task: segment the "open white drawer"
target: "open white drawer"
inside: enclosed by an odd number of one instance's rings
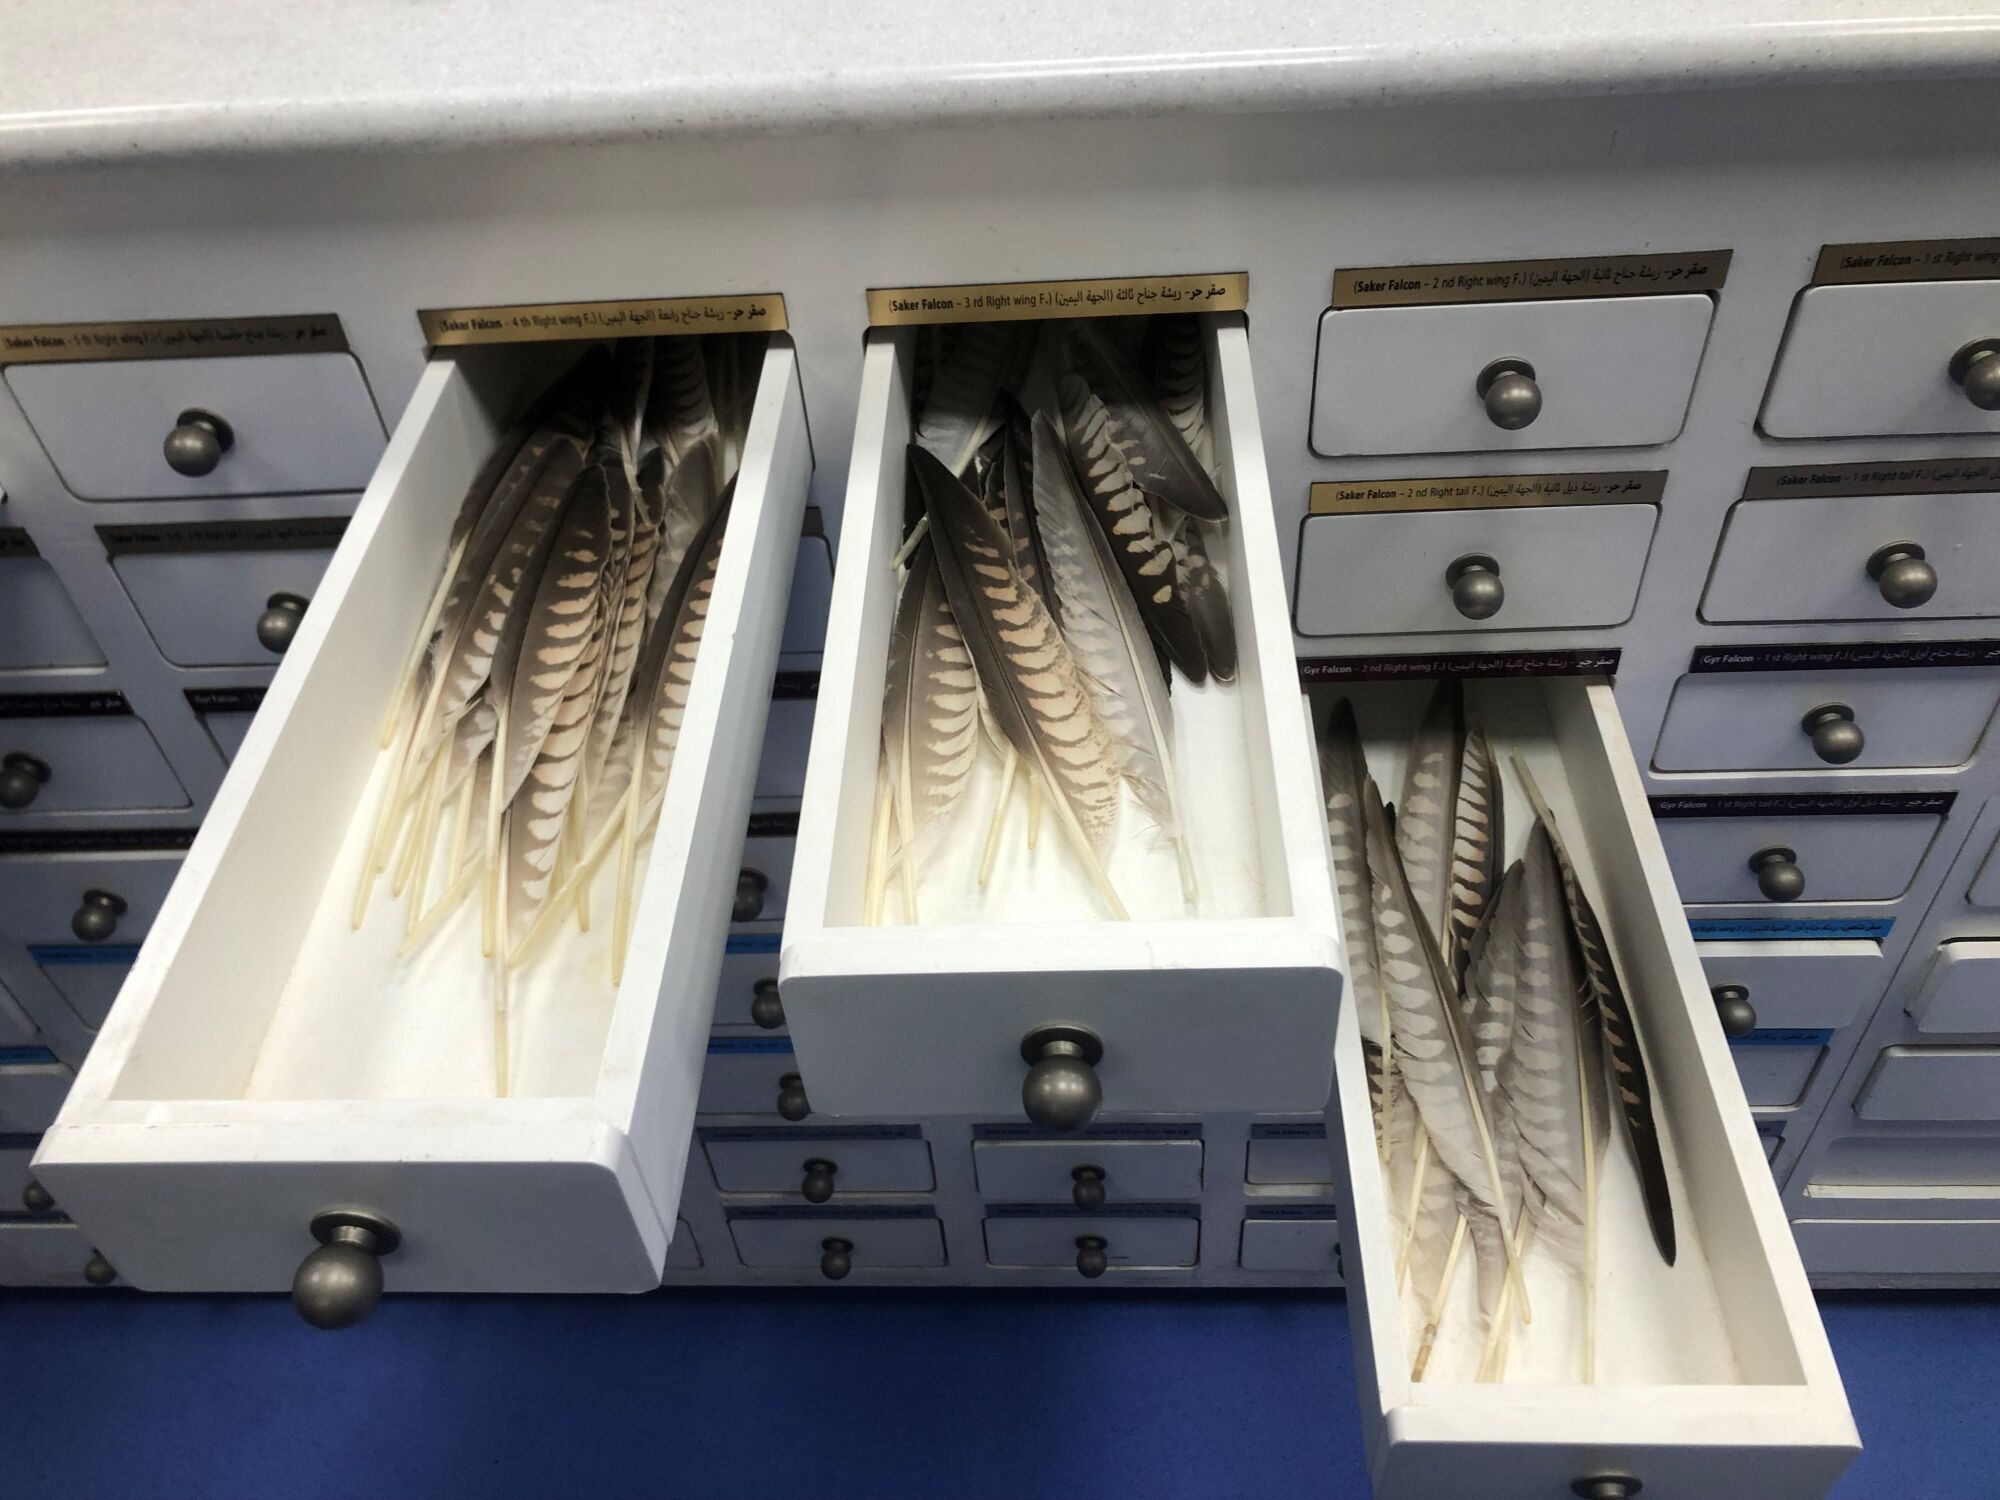
[[[1235,685],[1174,683],[1175,740],[1200,898],[1191,912],[1183,904],[1172,853],[1134,839],[1113,849],[1108,868],[1134,919],[1110,920],[1057,834],[1045,828],[1037,855],[1026,850],[1018,793],[994,883],[982,894],[971,878],[1000,773],[983,764],[970,787],[972,836],[933,864],[965,877],[934,901],[927,875],[922,924],[863,925],[887,658],[899,586],[891,564],[903,535],[913,342],[908,333],[872,333],[866,349],[852,466],[779,973],[790,1031],[818,1111],[835,1114],[1016,1116],[1022,1108],[1026,1037],[1048,1026],[1080,1027],[1102,1043],[1096,1065],[1105,1113],[1318,1110],[1327,1098],[1340,951],[1323,824],[1314,799],[1313,750],[1302,707],[1243,321],[1225,317],[1209,329],[1209,415],[1220,485],[1233,519],[1209,544],[1227,584],[1241,661]]]
[[[382,891],[358,934],[348,916],[374,804],[368,790],[387,775],[380,725],[442,566],[459,501],[508,420],[577,350],[562,346],[500,347],[435,359],[425,374],[57,1123],[45,1137],[34,1170],[130,1283],[161,1291],[285,1289],[314,1243],[310,1222],[325,1211],[359,1211],[391,1222],[402,1239],[382,1268],[391,1289],[418,1291],[637,1291],[657,1285],[673,1230],[811,462],[793,347],[774,335],[765,354],[676,758],[643,877],[622,984],[611,983],[606,922],[536,953],[511,979],[513,1088],[495,1098],[492,1003],[472,909],[470,943],[396,965],[402,918]]]
[[[1685,922],[1609,684],[1586,679],[1468,682],[1467,711],[1484,722],[1506,776],[1504,863],[1520,856],[1535,818],[1511,771],[1510,754],[1520,751],[1548,802],[1603,923],[1644,1041],[1675,1217],[1679,1253],[1669,1269],[1649,1234],[1630,1149],[1614,1106],[1599,1198],[1596,1384],[1582,1384],[1581,1277],[1533,1248],[1523,1261],[1533,1322],[1513,1328],[1505,1383],[1475,1383],[1484,1323],[1474,1316],[1469,1254],[1452,1297],[1457,1306],[1422,1381],[1411,1377],[1420,1324],[1397,1285],[1397,1255],[1354,1012],[1342,1007],[1329,1129],[1342,1204],[1344,1263],[1364,1426],[1376,1500],[1476,1494],[1483,1500],[1558,1500],[1576,1493],[1611,1500],[1642,1491],[1647,1500],[1822,1500],[1859,1447],[1841,1384]],[[1362,685],[1351,690],[1374,775],[1386,798],[1399,794],[1405,749],[1430,685]],[[1640,1484],[1573,1488],[1584,1480],[1617,1478]],[[1342,689],[1315,692],[1321,717]]]

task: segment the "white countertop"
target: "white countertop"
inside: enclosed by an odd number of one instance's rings
[[[1259,0],[937,1],[920,7],[842,0],[282,0],[0,0],[0,165],[249,152],[624,140],[698,133],[864,128],[1069,113],[1099,116],[1353,106],[1436,98],[1507,98],[1824,81],[1994,76],[2000,69],[2000,0]]]

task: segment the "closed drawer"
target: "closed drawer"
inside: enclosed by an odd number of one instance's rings
[[[1953,369],[1954,356],[1972,341],[2000,337],[2000,281],[1961,281],[1812,287],[1799,296],[1765,402],[1760,425],[1767,435],[1783,438],[1910,434],[2000,432],[2000,414],[1975,407]]]
[[[38,1046],[0,1052],[0,1134],[35,1134],[45,1131],[53,1122],[75,1079],[71,1069]]]
[[[943,1231],[933,1209],[876,1207],[815,1213],[792,1210],[732,1209],[728,1215],[729,1228],[740,1260],[747,1267],[773,1269],[818,1268],[829,1280],[841,1280],[853,1271],[935,1268],[947,1264]]]
[[[1971,758],[2000,698],[2000,674],[1984,670],[1910,669],[1871,671],[1723,672],[1685,675],[1676,684],[1652,763],[1660,771],[1763,770],[1823,770],[1830,765],[1860,769],[1958,766]]]
[[[10,1136],[0,1136],[0,1215],[12,1214],[24,1208],[23,1195],[32,1179],[30,1163],[39,1136],[22,1134]]]
[[[233,761],[243,742],[266,693],[264,686],[185,689],[184,695],[190,707],[196,714],[225,762]]]
[[[682,1218],[678,1223],[666,1257],[665,1268],[666,1272],[695,1270],[701,1268],[704,1263],[692,1229]]]
[[[811,530],[800,541],[792,581],[781,654],[787,660],[795,657],[816,658],[823,649],[832,585],[833,563],[831,544],[822,532]]]
[[[1940,817],[1923,813],[1857,811],[1853,815],[1821,816],[1757,812],[1752,798],[1733,805],[1728,798],[1705,799],[1725,816],[1684,815],[1682,810],[1702,800],[1660,797],[1653,800],[1660,835],[1683,899],[1690,903],[1753,903],[1873,901],[1893,900],[1906,890],[1939,825]],[[1784,863],[1797,869],[1797,880],[1782,879]]]
[[[804,1196],[811,1202],[836,1201],[850,1194],[929,1192],[935,1186],[930,1149],[918,1126],[875,1126],[861,1125],[782,1129],[748,1128],[703,1128],[699,1135],[719,1190],[728,1193],[781,1193]]]
[[[1856,1097],[1855,1110],[1864,1119],[1883,1121],[2000,1122],[2000,1048],[1895,1046],[1883,1049]]]
[[[799,1064],[789,1036],[717,1036],[709,1040],[699,1094],[700,1114],[793,1114],[802,1120],[810,1109],[800,1079]]]
[[[1665,444],[1681,431],[1714,306],[1708,296],[1690,295],[1330,310],[1321,317],[1311,430],[1312,448],[1324,456]],[[1526,425],[1509,430],[1490,416],[1480,387],[1482,374],[1501,359],[1526,363],[1542,396],[1539,411]]]
[[[130,842],[121,844],[119,835],[88,832],[33,835],[11,839],[0,830],[0,937],[29,946],[133,944],[145,938],[181,867],[193,830],[124,835]],[[49,852],[16,852],[22,844]]]
[[[1317,1121],[1310,1123],[1252,1124],[1246,1154],[1245,1181],[1252,1184],[1298,1185],[1326,1183],[1332,1181],[1332,1163],[1324,1122]]]
[[[1967,892],[1968,904],[1983,909],[2000,909],[2000,839],[1989,851]]]
[[[60,1219],[0,1221],[0,1287],[83,1288],[92,1285],[84,1273],[94,1254],[88,1238],[78,1226]]]
[[[1871,1011],[1886,987],[1889,971],[1878,944],[1866,940],[1703,942],[1696,945],[1712,995],[1729,987],[1745,992],[1730,1001],[1751,1007],[1748,1023],[1752,1028],[1839,1030]]]
[[[384,448],[383,429],[357,362],[349,354],[310,354],[24,365],[7,369],[4,377],[71,493],[88,500],[164,499],[357,490],[367,483]],[[219,418],[230,439],[210,473],[188,477],[168,466],[162,446],[191,411]]]
[[[0,526],[0,671],[99,666],[105,661],[101,650],[51,566],[43,560],[25,530]]]
[[[780,934],[775,930],[766,932],[733,930],[728,937],[712,1022],[715,1027],[752,1027],[774,1031],[783,1029],[784,1019],[778,992]]]
[[[382,733],[441,577],[462,500],[513,416],[581,351],[560,346],[500,347],[432,361],[355,515],[60,1121],[45,1138],[36,1166],[54,1195],[131,1282],[152,1289],[273,1290],[289,1286],[324,1211],[367,1212],[402,1232],[386,1278],[399,1291],[631,1291],[657,1284],[673,1230],[731,904],[730,883],[713,878],[737,863],[781,629],[784,598],[810,467],[794,355],[781,337],[764,351],[732,506],[722,527],[702,641],[691,668],[675,762],[638,882],[622,979],[611,970],[613,870],[601,871],[587,935],[570,923],[507,975],[504,1012],[496,1004],[493,962],[480,956],[480,902],[452,908],[446,926],[402,961],[408,905],[381,882],[355,931],[356,875],[370,855],[380,787],[395,767]]]
[[[1963,1275],[1991,1278],[2000,1262],[2000,1218],[1944,1220],[1896,1219],[1808,1219],[1795,1221],[1793,1227],[1806,1267],[1814,1274],[1892,1276]]]
[[[1939,943],[1919,988],[1906,1007],[1918,1030],[1928,1033],[2000,1033],[2000,940],[1969,939]]]
[[[739,870],[737,896],[733,919],[740,922],[775,921],[783,917],[790,888],[796,841],[795,834],[760,834],[757,830],[757,820],[753,818],[751,835],[745,841],[743,862]]]
[[[1339,1225],[1333,1214],[1323,1210],[1280,1215],[1282,1210],[1250,1215],[1243,1219],[1238,1262],[1245,1271],[1312,1272],[1335,1276],[1340,1255]]]
[[[339,516],[276,521],[98,528],[112,565],[165,660],[180,666],[271,665],[291,643],[347,522]]]
[[[1512,506],[1423,513],[1390,512],[1308,516],[1301,529],[1297,599],[1297,631],[1304,636],[1364,635],[1596,627],[1620,624],[1631,616],[1659,510],[1652,504],[1606,503],[1589,505]],[[1454,598],[1454,586],[1470,558],[1497,574],[1503,597],[1496,611],[1481,618],[1466,614]]]
[[[984,1228],[988,1263],[996,1267],[1045,1269],[1074,1266],[1088,1277],[1093,1271],[1086,1254],[1093,1249],[1103,1254],[1105,1270],[1187,1268],[1198,1263],[1201,1225],[1197,1206],[1131,1204],[1086,1211],[1030,1205],[996,1205],[988,1208]]]
[[[28,1045],[37,1038],[38,1028],[14,996],[4,985],[0,985],[0,1048]]]
[[[32,948],[29,955],[75,1016],[90,1030],[101,1028],[131,972],[140,950],[136,944],[111,943],[100,945],[54,945]]]
[[[1102,1107],[1111,1114],[1318,1108],[1326,1093],[1337,942],[1312,767],[1242,320],[1224,319],[1208,328],[1209,418],[1222,490],[1235,519],[1212,540],[1217,571],[1225,576],[1239,662],[1235,684],[1175,685],[1173,737],[1197,898],[1190,908],[1171,849],[1129,804],[1108,846],[1106,878],[1134,919],[1117,921],[1050,817],[1034,852],[1017,813],[985,890],[977,880],[984,830],[1002,779],[997,752],[981,761],[942,845],[923,871],[920,922],[908,923],[898,899],[884,901],[884,925],[866,925],[886,668],[899,584],[890,563],[903,537],[913,341],[905,333],[871,335],[864,359],[855,448],[780,974],[787,1017],[819,1108],[835,1114],[903,1116],[958,1112],[1005,1119],[1021,1108],[1023,1079],[1057,1026],[1101,1063]]]
[[[1525,755],[1594,905],[1643,1044],[1678,1250],[1670,1267],[1659,1253],[1640,1204],[1635,1161],[1622,1124],[1612,1124],[1599,1180],[1594,1382],[1584,1380],[1581,1274],[1536,1238],[1523,1259],[1533,1323],[1513,1328],[1504,1381],[1475,1381],[1486,1332],[1470,1266],[1462,1263],[1435,1351],[1421,1381],[1411,1376],[1424,1316],[1409,1314],[1399,1281],[1400,1213],[1384,1183],[1354,1010],[1342,1008],[1329,1128],[1334,1140],[1343,1261],[1371,1474],[1377,1500],[1422,1500],[1463,1491],[1474,1465],[1479,1495],[1497,1500],[1547,1500],[1596,1475],[1629,1475],[1651,1493],[1821,1500],[1859,1445],[1830,1351],[1709,994],[1609,685],[1576,679],[1468,684],[1467,711],[1482,720],[1503,773],[1503,860],[1521,854],[1534,822],[1511,758]],[[1389,685],[1367,692],[1351,693],[1372,769],[1386,792],[1400,785],[1401,750],[1422,709],[1424,694]]]
[[[1204,1145],[1193,1127],[1139,1139],[1119,1138],[1115,1124],[1092,1128],[1079,1139],[1016,1139],[1023,1127],[975,1126],[975,1133],[993,1136],[974,1140],[973,1157],[978,1192],[988,1201],[1026,1203],[1116,1203],[1200,1198],[1202,1185]]]
[[[1752,1108],[1787,1109],[1798,1106],[1818,1065],[1825,1055],[1824,1032],[1764,1030],[1731,1040],[1731,1050],[1747,1101]]]
[[[1883,494],[1742,500],[1732,508],[1704,596],[1701,617],[1713,622],[1926,619],[2000,615],[2000,498],[1992,493]],[[1899,544],[1916,544],[1931,575],[1932,590],[1897,591],[1899,575],[1880,567]]]
[[[167,810],[186,807],[190,800],[143,721],[135,716],[121,693],[28,693],[0,695],[0,764],[5,766],[7,797],[0,805],[0,822],[50,813]]]
[[[818,684],[818,673],[781,672],[771,705],[757,771],[756,796],[759,801],[795,801],[803,794]]]

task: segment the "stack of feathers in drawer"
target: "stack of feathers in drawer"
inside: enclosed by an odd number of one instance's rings
[[[1339,904],[1348,947],[1349,990],[1363,1044],[1372,1113],[1396,1236],[1396,1277],[1421,1329],[1411,1378],[1423,1378],[1447,1315],[1467,1242],[1474,1258],[1477,1305],[1457,1313],[1486,1327],[1477,1378],[1502,1379],[1515,1327],[1531,1321],[1521,1262],[1535,1248],[1576,1269],[1583,1286],[1581,1379],[1595,1379],[1598,1189],[1614,1106],[1633,1157],[1654,1241],[1669,1266],[1676,1256],[1674,1217],[1644,1056],[1600,920],[1526,764],[1516,755],[1513,772],[1538,816],[1523,857],[1502,872],[1504,773],[1481,724],[1467,719],[1458,682],[1438,687],[1410,746],[1400,806],[1390,814],[1369,772],[1351,703],[1336,704],[1320,735],[1320,753]]]
[[[1015,780],[1026,782],[1029,847],[1038,842],[1045,803],[1109,917],[1129,915],[1104,866],[1128,790],[1174,850],[1184,900],[1192,907],[1199,893],[1175,760],[1171,686],[1177,673],[1192,682],[1234,682],[1238,655],[1230,603],[1209,551],[1210,530],[1228,523],[1230,509],[1215,479],[1203,326],[1192,316],[974,325],[922,329],[917,344],[907,537],[893,564],[902,574],[884,695],[882,750],[864,920],[880,922],[893,874],[905,922],[920,919],[920,879],[928,850],[965,807],[973,770],[983,753],[999,757],[1002,787],[990,817],[978,882],[989,881]]]
[[[755,393],[761,340],[740,336],[632,339],[592,349],[504,435],[466,492],[452,530],[445,562],[381,736],[394,767],[377,809],[351,915],[358,931],[381,877],[406,904],[403,953],[412,952],[469,898],[481,901],[481,951],[495,965],[496,1089],[508,1092],[506,974],[548,941],[570,914],[588,931],[590,886],[606,858],[618,860],[612,948],[613,983],[620,977],[638,885],[638,850],[658,816],[687,704]]]

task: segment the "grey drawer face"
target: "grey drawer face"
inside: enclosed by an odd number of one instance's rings
[[[1264,1125],[1253,1125],[1246,1152],[1245,1181],[1261,1185],[1318,1185],[1332,1181],[1330,1150],[1323,1125]]]
[[[73,1070],[59,1061],[0,1065],[0,1134],[40,1134],[53,1122],[74,1078]]]
[[[83,1288],[88,1285],[83,1271],[94,1253],[82,1228],[57,1218],[46,1221],[23,1220],[0,1224],[0,1286]]]
[[[753,877],[747,885],[739,883],[739,895],[748,901],[754,898],[756,913],[744,919],[748,921],[778,921],[783,917],[789,892],[796,837],[790,836],[762,837],[753,833],[745,842],[742,866],[742,873]],[[755,877],[761,877],[762,885],[758,885]]]
[[[703,1130],[703,1145],[718,1189],[723,1192],[800,1194],[814,1163],[826,1163],[835,1202],[842,1194],[929,1192],[935,1185],[929,1145],[918,1134],[893,1128],[837,1127],[818,1130],[800,1129]]]
[[[784,1078],[798,1072],[798,1061],[785,1037],[713,1038],[706,1058],[698,1104],[700,1114],[736,1114],[759,1115],[775,1121]]]
[[[1194,1216],[1149,1214],[1136,1210],[1128,1214],[1066,1212],[1012,1215],[989,1213],[984,1222],[988,1263],[996,1267],[1057,1268],[1075,1266],[1082,1237],[1101,1238],[1109,1269],[1193,1267],[1199,1259],[1200,1219]]]
[[[131,971],[137,950],[128,944],[103,947],[78,946],[44,949],[37,955],[43,973],[79,1020],[94,1031],[101,1028]]]
[[[832,587],[833,563],[831,547],[826,537],[809,535],[801,538],[795,562],[781,651],[784,656],[815,655],[823,651]]]
[[[1716,942],[1696,944],[1711,991],[1726,986],[1745,990],[1759,1028],[1837,1030],[1852,1023],[1879,1002],[1890,973],[1877,942],[1852,940]]]
[[[1888,1121],[2000,1122],[2000,1047],[1910,1047],[1898,1046],[1883,1050],[1856,1099],[1856,1112],[1864,1119]]]
[[[699,1269],[703,1263],[701,1253],[692,1230],[685,1219],[678,1219],[666,1258],[665,1267],[668,1271],[683,1271]]]
[[[1198,1198],[1201,1194],[1204,1147],[1199,1139],[1149,1140],[1084,1138],[1072,1140],[976,1140],[972,1149],[979,1193],[991,1203],[1064,1203],[1073,1201],[1078,1168],[1097,1168],[1107,1202],[1135,1202]]]
[[[0,671],[99,666],[105,661],[101,650],[51,566],[25,546],[25,535],[0,526]]]
[[[1674,690],[1653,760],[1659,770],[1828,770],[1803,723],[1812,711],[1833,706],[1845,709],[1864,740],[1859,754],[1837,764],[1854,768],[1940,767],[1960,765],[1972,755],[2000,697],[2000,673],[1980,670],[1911,669],[1907,670],[1695,673],[1682,677]]]
[[[225,761],[233,761],[255,717],[254,712],[229,710],[202,714],[202,721]]]
[[[758,997],[760,984],[776,984],[779,962],[779,933],[731,933],[722,965],[712,1025],[749,1027],[755,1024],[752,1008]]]
[[[1780,816],[1766,817],[1662,817],[1658,829],[1682,900],[1688,903],[1766,903],[1749,860],[1766,849],[1790,849],[1805,880],[1800,902],[1891,900],[1905,892],[1941,821],[1928,815]]]
[[[1826,1049],[1815,1042],[1793,1042],[1780,1039],[1784,1034],[1766,1038],[1754,1034],[1732,1043],[1731,1054],[1741,1078],[1748,1103],[1754,1108],[1791,1108],[1800,1102]]]
[[[1332,1217],[1261,1217],[1247,1214],[1242,1225],[1239,1260],[1244,1271],[1303,1271],[1334,1272],[1339,1251],[1339,1225]]]
[[[816,700],[809,697],[777,697],[771,702],[754,794],[758,800],[796,800],[802,796]]]
[[[112,565],[166,661],[183,666],[274,665],[280,656],[258,640],[257,624],[277,594],[310,601],[333,554],[328,548],[231,552],[148,553],[117,557]]]
[[[134,850],[0,857],[0,934],[26,945],[73,945],[83,941],[72,928],[81,911],[92,921],[108,921],[112,928],[94,941],[101,943],[132,944],[142,941],[182,865],[183,852]],[[91,892],[115,898],[113,902],[86,901]]]
[[[177,809],[189,805],[188,795],[164,758],[145,723],[130,714],[67,717],[9,716],[4,698],[0,700],[0,758],[19,753],[44,763],[50,773],[30,805],[18,811],[0,811],[0,824],[45,813]]]
[[[819,1267],[828,1239],[845,1241],[855,1270],[941,1267],[946,1261],[942,1224],[934,1217],[825,1214],[793,1214],[758,1216],[740,1212],[730,1215],[730,1229],[741,1263],[752,1268],[805,1269]]]

